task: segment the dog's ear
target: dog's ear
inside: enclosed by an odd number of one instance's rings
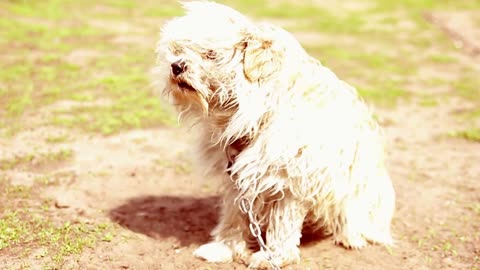
[[[273,35],[273,30],[267,27],[262,27],[246,33],[243,41],[243,45],[244,55],[243,53],[244,71],[245,77],[252,82],[261,82],[269,80],[273,76],[277,74],[282,67],[284,60],[284,50],[281,45],[279,40]]]

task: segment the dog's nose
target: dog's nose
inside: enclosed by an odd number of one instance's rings
[[[181,60],[179,60],[171,64],[172,73],[176,76],[177,76],[184,72],[185,70],[185,63]]]

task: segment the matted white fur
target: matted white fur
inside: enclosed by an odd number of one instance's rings
[[[244,262],[255,268],[264,268],[269,266],[261,252],[253,253],[249,247],[255,242],[248,229],[249,219],[239,210],[238,199],[245,197],[253,201],[252,206],[265,235],[267,245],[272,252],[274,261],[282,266],[300,261],[299,247],[302,229],[319,230],[332,234],[335,242],[349,248],[362,248],[370,242],[392,245],[390,226],[395,206],[395,193],[385,165],[382,131],[365,104],[359,97],[355,89],[338,78],[334,73],[308,54],[291,34],[278,27],[254,22],[229,7],[211,2],[195,1],[183,3],[187,15],[173,19],[164,25],[157,48],[157,64],[154,71],[155,81],[183,117],[196,122],[199,128],[198,153],[209,175],[224,177],[222,211],[219,223],[212,233],[212,242],[200,247],[194,254],[211,262],[228,262],[233,259]]]

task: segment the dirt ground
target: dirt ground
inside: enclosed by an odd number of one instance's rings
[[[113,225],[115,237],[110,241],[103,241],[75,256],[67,257],[61,269],[247,269],[241,264],[209,264],[193,257],[192,252],[200,245],[207,242],[218,217],[216,179],[202,179],[193,157],[191,145],[195,142],[194,130],[183,127],[162,127],[133,130],[110,136],[86,134],[69,134],[70,140],[53,145],[46,145],[42,143],[48,136],[69,132],[62,128],[46,127],[26,130],[11,138],[0,138],[2,157],[14,155],[34,149],[48,151],[67,147],[73,151],[72,159],[49,166],[31,165],[22,168],[6,169],[2,171],[14,184],[33,185],[34,176],[47,172],[62,176],[57,184],[42,190],[42,194],[53,199],[50,205],[55,208],[57,218],[74,222],[105,222]],[[389,250],[379,246],[370,246],[361,250],[347,250],[333,244],[332,239],[310,237],[301,241],[302,263],[286,269],[356,269],[360,270],[395,269],[480,269],[480,143],[447,136],[452,130],[463,127],[463,120],[456,117],[457,113],[476,105],[459,98],[450,98],[438,106],[429,107],[406,101],[400,102],[398,106],[386,108],[378,107],[375,111],[384,127],[388,141],[388,164],[397,194],[397,205],[393,226],[396,246]],[[25,262],[40,268],[41,260],[33,255],[42,250],[42,246],[33,246],[32,256],[20,257],[18,249],[0,250],[0,269],[21,269]],[[480,61],[478,57],[471,55],[474,41],[469,40],[469,51],[458,50],[462,61]],[[96,56],[86,51],[71,56],[71,61],[80,61]],[[465,36],[473,36],[461,31],[479,31],[451,25]]]

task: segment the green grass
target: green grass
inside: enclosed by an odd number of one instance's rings
[[[460,96],[473,101],[479,101],[480,103],[480,78],[477,76],[473,74],[463,74],[453,85],[453,87],[457,92]]]
[[[268,1],[222,1],[220,2],[230,4],[238,9],[247,13],[250,17],[296,20],[296,23],[289,29],[302,30],[311,30],[313,29],[320,30],[325,33],[330,33],[359,34],[364,30],[364,26],[366,22],[365,17],[360,13],[352,12],[339,15],[323,8],[306,3],[287,1],[278,1],[274,2]]]
[[[480,203],[476,203],[472,204],[471,208],[474,212],[475,213],[478,215],[480,215]]]
[[[5,104],[6,110],[1,115],[8,119],[14,119],[31,109],[37,109],[40,107],[48,105],[54,102],[65,98],[68,92],[62,90],[59,86],[63,84],[65,85],[76,79],[80,71],[79,67],[68,63],[57,61],[48,61],[39,60],[33,61],[21,62],[9,64],[3,67],[3,71],[0,74],[0,79],[4,82],[6,86],[2,95],[0,95],[0,104]],[[21,78],[29,78],[29,80],[25,80]]]
[[[189,162],[180,160],[175,162],[168,160],[157,159],[154,163],[164,169],[172,169],[178,174],[183,175],[192,173],[192,166]]]
[[[20,156],[18,156],[8,159],[0,159],[0,169],[5,170],[10,170],[15,168],[19,169],[20,168],[28,167],[32,166],[39,167],[66,161],[73,157],[73,151],[70,149],[60,149],[62,150],[40,153],[31,153]]]
[[[346,45],[337,44],[336,47],[333,43],[332,45],[317,47],[307,47],[308,51],[322,60],[323,58],[327,65],[329,62],[345,62],[362,70],[358,71],[353,74],[367,74],[370,76],[378,76],[378,73],[387,74],[407,76],[415,72],[416,68],[412,66],[408,59],[401,56],[403,55],[390,56],[383,54],[379,51],[365,52],[361,49],[354,48],[350,48]]]
[[[59,223],[48,217],[49,211],[44,209],[23,208],[13,211],[6,211],[0,217],[0,250],[12,247],[12,248],[25,247],[24,251],[22,255],[26,257],[34,250],[28,249],[35,244],[44,248],[40,254],[36,254],[36,259],[47,257],[51,258],[51,262],[46,263],[50,267],[61,267],[65,259],[69,256],[81,254],[87,248],[92,248],[100,241],[112,241],[115,236],[111,231],[111,226],[105,223],[95,224],[89,224],[81,222],[75,223],[67,221],[63,223]]]
[[[5,30],[0,32],[0,49],[13,56],[8,61],[0,63],[0,106],[5,108],[0,114],[0,128],[5,127],[2,134],[12,136],[28,127],[19,119],[63,100],[70,100],[87,104],[101,98],[112,100],[112,106],[94,108],[91,112],[87,109],[77,116],[77,108],[46,119],[41,123],[31,123],[30,125],[56,124],[87,131],[111,134],[122,130],[152,126],[169,122],[171,118],[169,109],[149,92],[149,83],[145,76],[152,65],[144,60],[153,59],[153,50],[149,53],[125,46],[116,46],[121,57],[111,55],[111,46],[108,39],[112,34],[109,30],[94,28],[87,23],[89,18],[76,9],[85,9],[88,5],[74,1],[45,0],[42,4],[29,1],[10,1],[0,3],[0,7],[8,11],[10,16],[0,18],[0,27]],[[66,56],[75,50],[85,48],[96,50],[104,54],[93,66],[83,67],[66,61]],[[115,3],[114,8],[125,9],[136,8],[135,1],[112,1],[104,5]],[[97,74],[101,70],[107,70],[116,74],[113,80],[108,76],[98,80],[84,80]],[[36,53],[36,57],[25,59],[32,51]],[[35,23],[24,18],[30,18],[39,22]],[[93,124],[87,122],[94,118]],[[68,22],[69,18],[75,22]]]
[[[168,18],[182,15],[184,12],[178,6],[174,5],[170,6],[166,5],[163,5],[160,7],[157,6],[149,8],[144,11],[143,14],[148,17],[168,17]]]
[[[478,108],[468,112],[467,117],[471,119],[479,119],[480,117],[480,108]]]
[[[105,4],[112,7],[124,9],[133,9],[138,8],[139,4],[137,1],[131,0],[119,0],[121,1],[115,0],[108,0],[104,1]]]
[[[116,233],[111,224],[102,222],[93,222],[71,221],[67,218],[62,216],[54,206],[54,202],[50,199],[42,196],[42,190],[46,187],[52,185],[53,181],[63,175],[37,177],[32,186],[18,185],[13,185],[5,175],[0,175],[0,199],[2,203],[0,207],[0,252],[13,251],[10,258],[16,260],[34,256],[36,265],[25,265],[29,267],[36,267],[40,265],[45,269],[62,269],[63,264],[69,257],[79,255],[88,248],[93,248],[99,241],[113,241],[116,237]]]
[[[419,101],[418,104],[423,107],[435,107],[439,105],[440,105],[439,99],[432,95],[423,95],[425,96],[421,96]]]
[[[408,11],[412,13],[418,13],[423,11],[432,10],[450,10],[469,9],[480,8],[480,2],[476,1],[464,1],[446,0],[442,1],[430,0],[407,0],[403,1],[383,0],[375,0],[374,2],[376,3],[375,8],[371,11],[378,12],[385,12],[389,11],[396,10]]]
[[[459,60],[454,57],[454,56],[443,54],[434,54],[429,56],[431,62],[441,64],[455,63]]]
[[[70,128],[74,128],[90,132],[99,133],[105,135],[109,135],[130,129],[147,128],[167,124],[174,124],[174,119],[169,112],[156,109],[161,106],[161,102],[153,98],[148,99],[144,97],[146,96],[133,94],[116,101],[115,104],[102,106],[95,106],[87,108],[81,107],[75,108],[68,111],[57,112],[55,117],[52,118],[50,123],[56,125]]]
[[[67,135],[49,135],[45,140],[45,142],[52,144],[55,144],[64,143],[68,141],[69,141],[70,137]]]
[[[464,130],[460,131],[457,131],[450,134],[450,135],[454,137],[461,138],[471,141],[476,142],[480,142],[480,128],[472,128]]]
[[[24,112],[24,111],[28,106],[32,105],[32,101],[31,92],[32,92],[31,87],[28,87],[27,89],[21,96],[15,97],[11,99],[10,100],[6,106],[6,110],[7,114],[11,116],[15,116],[20,114]]]
[[[55,19],[68,18],[69,14],[64,13],[66,5],[72,2],[72,0],[46,0],[40,1],[18,0],[7,0],[0,4],[0,7],[8,10],[12,13],[19,16],[31,17],[36,18]]]
[[[103,43],[96,43],[100,39],[104,39],[110,33],[93,28],[85,24],[78,24],[74,26],[65,26],[50,22],[51,26],[42,24],[14,20],[7,18],[0,18],[0,27],[5,30],[0,33],[0,45],[7,46],[11,43],[20,49],[16,49],[25,53],[34,49],[49,52],[67,52],[72,51],[76,46],[77,41],[88,42],[94,46],[101,46]]]
[[[0,75],[0,79],[5,82],[0,93],[0,103],[5,105],[6,109],[3,115],[3,120],[9,128],[9,135],[13,135],[24,128],[18,120],[23,115],[63,100],[71,100],[79,103],[80,107],[58,112],[38,125],[51,124],[65,127],[76,128],[90,132],[97,132],[108,135],[124,130],[170,124],[174,122],[170,107],[160,102],[159,98],[151,93],[150,83],[147,77],[149,65],[144,61],[153,59],[153,52],[140,51],[125,47],[124,57],[111,56],[107,51],[104,57],[99,58],[96,62],[96,68],[115,72],[115,75],[107,75],[97,79],[80,80],[80,78],[91,78],[96,73],[96,69],[88,69],[65,61],[61,54],[55,54],[47,52],[40,58],[27,61],[7,63]],[[99,99],[111,100],[111,104],[107,106],[88,106]],[[26,76],[30,80],[23,80]],[[18,125],[14,128],[14,122]]]
[[[393,87],[377,88],[367,88],[360,87],[358,90],[359,94],[366,100],[380,106],[388,107],[392,107],[396,105],[399,100],[405,100],[409,98],[411,94],[407,91],[402,89]]]
[[[159,98],[151,95],[145,88],[149,83],[145,74],[140,73],[121,76],[112,76],[103,78],[93,82],[87,87],[96,88],[101,95],[106,97],[112,102],[104,105],[98,105],[85,107],[81,106],[65,110],[57,111],[50,124],[52,124],[69,127],[76,127],[86,131],[97,132],[106,135],[110,135],[118,132],[122,130],[137,128],[146,128],[163,124],[173,124],[174,120],[173,115],[168,108],[164,108]]]

